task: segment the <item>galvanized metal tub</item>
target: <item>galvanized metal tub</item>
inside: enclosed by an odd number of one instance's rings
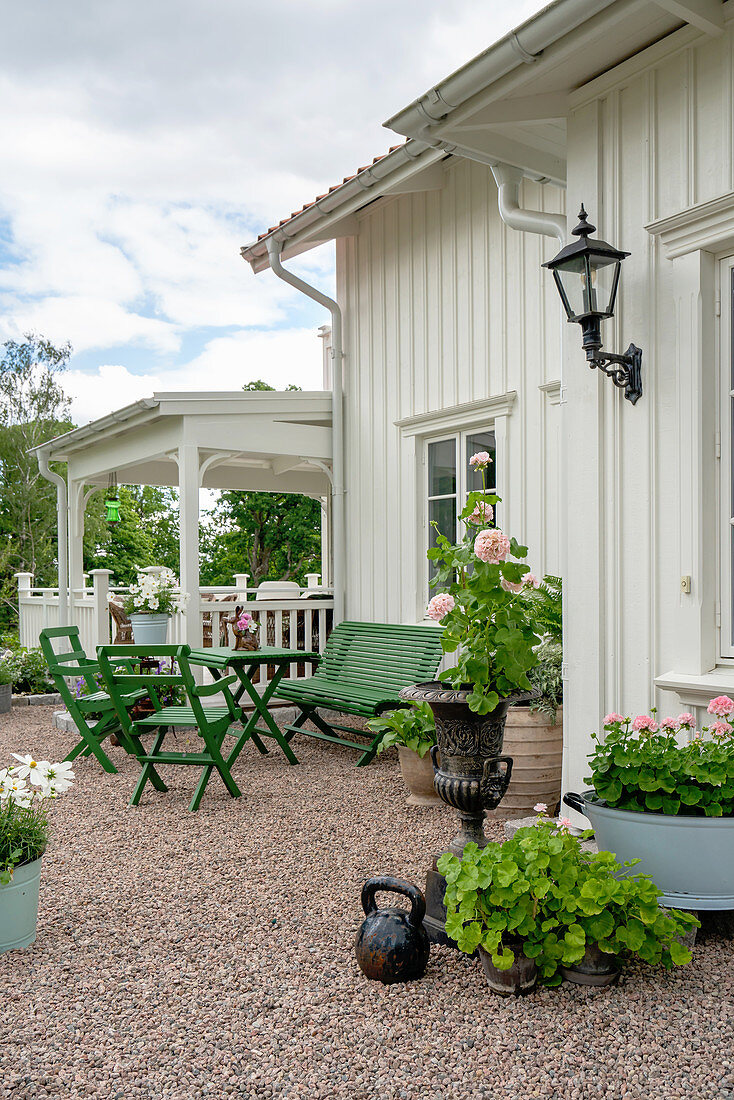
[[[590,789],[579,794],[568,793],[564,797],[564,803],[588,818],[594,830],[599,849],[614,852],[619,862],[639,858],[635,871],[649,875],[663,892],[660,902],[668,907],[698,910],[734,910],[734,817],[712,818],[683,815],[666,815],[625,811],[609,807]]]
[[[29,863],[15,868],[11,882],[6,885],[0,885],[0,953],[29,946],[36,938],[40,880],[42,857]]]

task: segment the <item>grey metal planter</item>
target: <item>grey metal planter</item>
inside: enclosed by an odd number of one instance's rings
[[[0,884],[0,953],[29,946],[36,938],[42,856],[30,863],[15,868],[11,882],[6,885]]]
[[[663,815],[620,810],[609,807],[590,789],[580,795],[571,793],[564,795],[564,802],[588,818],[594,830],[599,849],[614,852],[620,862],[637,858],[641,860],[634,871],[650,875],[662,892],[661,903],[669,907],[699,910],[734,910],[734,817],[715,818],[681,815]]]
[[[0,714],[10,712],[12,703],[12,684],[0,684]]]

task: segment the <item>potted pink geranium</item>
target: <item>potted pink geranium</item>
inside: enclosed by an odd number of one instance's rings
[[[629,717],[613,712],[604,717],[604,737],[593,735],[597,746],[590,756],[592,789],[565,795],[565,803],[590,818],[600,848],[615,852],[619,860],[640,859],[639,871],[649,874],[663,891],[663,904],[694,909],[734,909],[734,700],[724,695],[711,700],[707,708],[714,721],[698,731],[692,713],[658,719],[656,712]]]

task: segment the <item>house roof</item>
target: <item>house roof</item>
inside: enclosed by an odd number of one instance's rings
[[[279,222],[240,251],[256,272],[268,267],[267,242],[271,237],[283,241],[282,257],[293,256],[321,242],[358,231],[354,214],[381,196],[403,190],[423,190],[436,185],[435,168],[438,161],[454,154],[489,164],[510,164],[534,179],[565,183],[565,129],[570,95],[584,84],[688,24],[701,33],[716,34],[723,28],[724,3],[720,0],[583,0],[555,0],[386,121],[384,125],[408,138]]]

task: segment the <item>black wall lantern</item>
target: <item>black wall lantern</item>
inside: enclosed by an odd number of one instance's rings
[[[588,216],[582,204],[579,216],[580,222],[571,233],[579,239],[562,249],[553,259],[542,265],[552,271],[569,321],[580,324],[582,331],[582,346],[591,369],[597,368],[610,377],[616,386],[624,389],[626,399],[635,404],[642,394],[641,368],[642,350],[631,343],[624,355],[601,353],[602,343],[600,329],[602,320],[613,316],[619,281],[621,263],[630,253],[621,251],[604,241],[590,238],[596,227],[587,222]]]

